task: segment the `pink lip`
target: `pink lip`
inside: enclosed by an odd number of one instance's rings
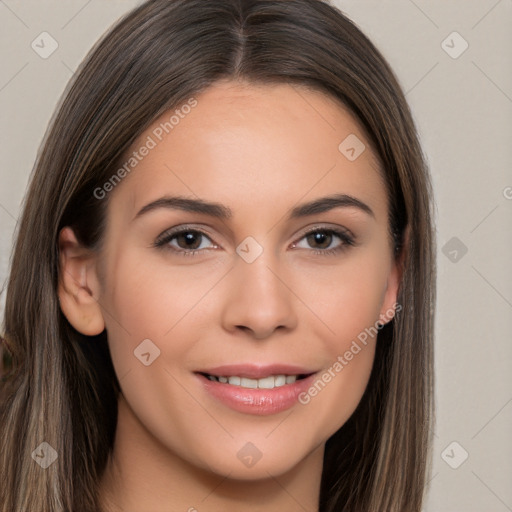
[[[196,375],[206,392],[225,405],[234,410],[243,413],[261,416],[275,414],[286,410],[294,406],[298,401],[299,395],[304,392],[312,385],[315,374],[289,384],[271,389],[251,389],[209,380],[204,374],[198,373]],[[290,367],[283,371],[284,366],[252,368],[252,375],[262,375],[262,377],[250,377],[248,369],[244,364],[245,371],[234,370],[232,365],[209,370],[203,373],[225,376],[245,376],[249,378],[262,378],[269,375],[297,375],[311,372],[294,369],[290,372]],[[217,373],[220,368],[221,372]]]
[[[195,373],[203,373],[215,376],[237,376],[256,379],[264,378],[273,375],[308,375],[315,372],[316,370],[306,368],[295,365],[283,364],[263,364],[259,365],[255,364],[236,364],[232,365],[223,365],[208,369],[199,370]]]

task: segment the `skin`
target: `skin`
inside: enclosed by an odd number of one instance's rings
[[[62,277],[58,287],[62,310],[72,325],[83,334],[94,335],[106,328],[113,362],[122,390],[114,451],[101,485],[101,498],[107,509],[142,512],[185,511],[249,511],[317,510],[325,442],[352,415],[367,385],[374,358],[376,339],[369,338],[366,346],[306,405],[296,404],[289,410],[264,416],[245,414],[229,408],[205,392],[193,371],[228,363],[253,362],[298,364],[325,373],[365,328],[388,321],[395,305],[400,275],[388,232],[388,208],[386,190],[378,162],[358,122],[338,102],[319,92],[296,86],[219,82],[196,97],[198,103],[109,195],[105,244],[100,253],[92,253],[78,244],[71,228],[62,229],[59,240]],[[219,203],[233,210],[230,218],[221,220],[204,214],[160,207],[133,220],[142,207],[167,194]],[[370,207],[374,216],[354,207],[342,207],[296,219],[288,219],[292,207],[335,193],[352,195]],[[164,230],[186,224],[206,232],[195,255],[172,252],[190,250],[175,237],[165,248],[152,245]],[[335,235],[323,242],[305,235],[312,228],[349,230],[355,237],[355,246],[346,245]],[[349,134],[355,134],[367,147],[355,161],[349,161],[337,148]],[[161,352],[150,366],[144,366],[133,354],[143,339],[151,339]],[[235,250],[247,236],[253,237],[264,250],[252,263],[245,262]],[[255,445],[263,456],[252,468],[241,463],[236,453],[249,442]],[[169,118],[168,112],[139,137],[127,155],[139,148],[160,122]],[[318,253],[338,246],[343,249],[330,255]]]

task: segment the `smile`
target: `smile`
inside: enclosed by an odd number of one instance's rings
[[[307,375],[271,375],[263,378],[257,379],[235,376],[216,376],[207,374],[205,375],[210,381],[218,382],[249,389],[271,389],[295,383],[298,380],[305,378]]]
[[[317,372],[313,372],[308,368],[291,365],[276,364],[268,365],[240,364],[242,365],[226,365],[194,372],[207,396],[235,411],[246,414],[257,415],[272,415],[289,409],[298,403],[298,396],[311,386]]]

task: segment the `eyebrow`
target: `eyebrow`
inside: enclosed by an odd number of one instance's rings
[[[175,209],[190,212],[199,213],[221,219],[226,220],[232,217],[232,210],[224,205],[199,199],[193,199],[177,196],[164,196],[146,205],[135,215],[134,220],[149,212],[162,208],[167,209]],[[367,204],[352,196],[345,194],[337,194],[324,197],[299,205],[292,209],[288,219],[295,219],[312,215],[326,212],[336,208],[345,207],[356,208],[369,215],[375,218],[374,212]]]

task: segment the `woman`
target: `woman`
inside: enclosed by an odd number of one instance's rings
[[[411,116],[399,84],[380,53],[344,15],[319,0],[152,0],[127,15],[97,44],[74,77],[43,143],[24,206],[8,281],[5,320],[5,360],[0,423],[1,511],[217,510],[420,511],[429,471],[433,401],[432,347],[435,279],[430,180]]]

